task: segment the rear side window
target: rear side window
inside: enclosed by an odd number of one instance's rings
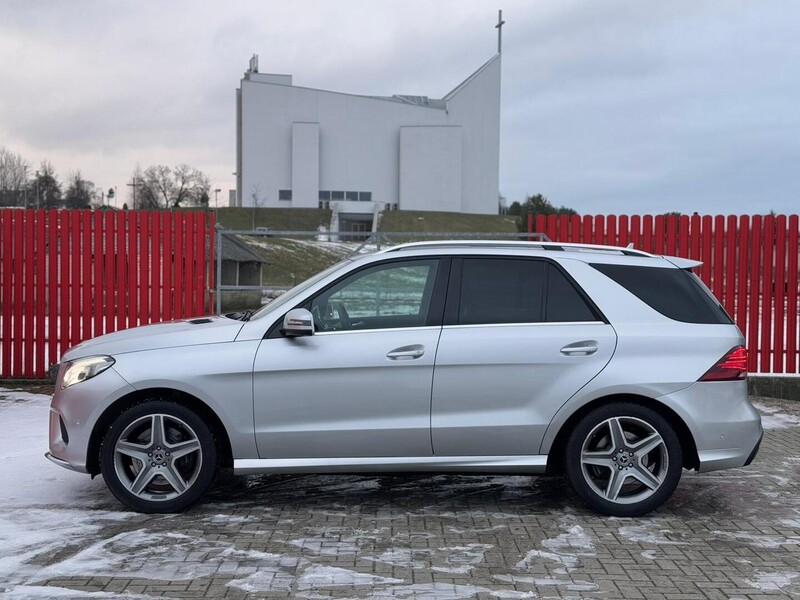
[[[695,275],[682,269],[610,264],[592,264],[591,266],[607,276],[633,294],[652,308],[667,317],[677,321],[701,324],[732,324],[730,318],[714,297],[705,292]]]
[[[573,285],[561,271],[550,263],[547,268],[548,273],[546,311],[546,322],[565,322],[596,321],[600,320],[579,293]]]
[[[546,261],[521,259],[477,258],[468,258],[463,261],[458,319],[458,324],[490,324],[595,321],[600,320],[575,287],[558,268]]]
[[[465,259],[463,264],[458,323],[463,324],[485,324],[542,322],[545,274],[546,263],[541,261],[498,259]]]

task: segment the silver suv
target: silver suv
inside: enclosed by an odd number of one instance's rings
[[[578,495],[591,507],[609,515],[634,516],[650,512],[671,497],[684,468],[705,471],[745,466],[753,460],[762,436],[760,417],[748,401],[744,337],[711,293],[690,270],[701,263],[681,258],[656,256],[627,248],[546,243],[435,242],[403,245],[341,262],[289,291],[255,313],[198,318],[141,327],[99,337],[72,348],[62,357],[50,417],[50,460],[69,469],[103,476],[112,493],[125,505],[141,512],[171,512],[186,509],[206,492],[220,467],[238,474],[316,472],[339,473],[435,471],[469,473],[566,474]]]

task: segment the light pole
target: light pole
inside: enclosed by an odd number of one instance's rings
[[[36,206],[38,210],[40,207],[40,194],[39,190],[40,180],[40,173],[37,169],[36,174]]]
[[[218,188],[214,190],[215,196],[215,209],[218,209],[218,195],[221,190],[222,189]]]

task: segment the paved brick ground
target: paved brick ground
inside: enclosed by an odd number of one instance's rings
[[[76,597],[96,597],[247,598],[298,597],[310,599],[343,598],[457,599],[464,598],[567,598],[720,599],[800,596],[800,419],[793,405],[762,401],[768,429],[757,461],[750,468],[702,475],[685,473],[673,500],[648,518],[628,519],[605,518],[585,510],[561,478],[428,476],[260,476],[227,479],[219,484],[205,503],[183,516],[148,516],[123,513],[101,488],[92,490],[93,510],[75,515],[63,509],[63,519],[85,519],[87,532],[77,539],[68,539],[53,553],[33,555],[24,562],[24,585],[9,588],[8,597],[44,597],[74,593]]]

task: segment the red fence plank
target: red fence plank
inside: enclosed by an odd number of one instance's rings
[[[786,373],[798,373],[798,348],[800,348],[800,342],[798,334],[798,295],[798,255],[800,251],[799,241],[800,233],[800,221],[797,215],[791,215],[788,220],[788,230],[787,291],[787,308],[786,312],[787,318]]]
[[[128,222],[126,216],[126,212],[118,212],[114,214],[116,219],[115,228],[115,247],[116,267],[115,278],[112,283],[114,291],[113,305],[115,309],[116,319],[115,330],[120,330],[128,327],[125,308],[127,304],[126,289],[127,291],[126,271],[126,235],[128,228]]]
[[[211,213],[209,221],[208,237],[209,243],[209,257],[215,257],[216,234],[215,227],[215,214]],[[208,274],[209,290],[215,290],[215,284],[216,272],[214,260],[208,260]],[[207,314],[214,314],[216,307],[216,303],[215,292],[208,293],[208,305]]]
[[[193,237],[194,213],[191,212],[184,215],[184,223],[185,249],[184,247],[185,256],[183,268],[183,278],[184,282],[181,290],[183,298],[184,314],[185,317],[192,317],[197,315],[194,312],[194,305],[192,296],[195,290],[194,269],[194,241]]]
[[[780,215],[775,218],[775,228],[776,232],[775,243],[775,273],[773,290],[774,298],[773,341],[773,358],[771,371],[777,373],[784,372],[784,335],[785,299],[786,295],[785,284],[786,242],[786,232],[787,224],[785,215]]]
[[[46,301],[47,297],[46,288],[47,269],[46,265],[47,245],[46,210],[36,210],[36,238],[35,242],[36,252],[36,295],[35,346],[34,350],[35,356],[34,377],[46,377],[48,367],[46,337],[47,338],[46,320],[47,310]]]
[[[103,292],[104,288],[103,283],[104,252],[103,249],[104,243],[102,222],[103,212],[94,212],[92,216],[91,263],[93,269],[91,299],[94,308],[93,323],[93,336],[101,335],[105,332],[104,305]]]
[[[110,212],[106,212],[103,216],[103,225],[105,234],[104,239],[104,261],[105,265],[102,292],[102,298],[105,314],[105,325],[104,332],[109,333],[116,330],[116,323],[115,314],[116,306],[115,297],[116,263],[116,215]]]
[[[157,213],[151,213],[151,235],[150,258],[151,280],[151,312],[149,322],[158,322],[162,320],[161,315],[161,292],[162,286],[161,275],[162,253],[162,246],[161,235],[162,237],[161,216]]]
[[[47,311],[48,323],[47,341],[48,345],[48,361],[50,365],[57,364],[59,359],[59,321],[58,317],[59,311],[59,240],[60,214],[56,211],[47,211],[48,246],[47,251],[48,266],[47,271],[48,305]]]
[[[138,257],[137,264],[139,273],[138,276],[138,285],[139,295],[138,302],[140,319],[139,322],[140,325],[148,324],[152,322],[150,315],[150,300],[152,263],[151,262],[152,252],[150,244],[150,215],[147,213],[142,213],[139,219],[138,242]]]
[[[750,271],[750,283],[748,327],[748,331],[746,335],[748,351],[748,370],[754,373],[758,368],[758,357],[762,347],[759,337],[760,311],[760,284],[762,275],[761,260],[762,217],[756,214],[752,220],[752,237]]]
[[[768,372],[771,360],[773,341],[771,336],[772,332],[772,315],[774,284],[773,276],[774,256],[774,216],[766,215],[763,222],[764,226],[763,245],[763,258],[762,301],[760,336],[761,341],[760,360],[760,372]]]
[[[750,224],[748,215],[744,215],[740,218],[739,227],[738,252],[738,267],[736,273],[738,284],[736,313],[735,319],[740,330],[746,334],[747,330],[747,307],[748,301],[749,263],[749,242]]]
[[[164,235],[162,239],[163,271],[163,282],[162,286],[163,294],[163,301],[162,320],[171,320],[175,317],[172,307],[173,290],[175,289],[175,284],[172,277],[173,263],[173,249],[172,228],[173,222],[170,214],[162,214]]]
[[[12,225],[13,221],[12,215],[13,211],[9,209],[0,209],[0,228],[2,235],[0,242],[0,258],[2,278],[0,282],[0,317],[2,324],[0,344],[2,344],[2,361],[0,365],[3,374],[10,374],[12,370],[11,357],[15,346],[12,334],[12,320],[15,310],[13,299],[13,264],[14,242]]]
[[[731,215],[727,217],[726,225],[725,252],[725,291],[723,304],[730,315],[735,315],[735,292],[736,288],[735,283],[736,273],[735,269],[736,257],[736,244],[737,220],[735,216]]]

